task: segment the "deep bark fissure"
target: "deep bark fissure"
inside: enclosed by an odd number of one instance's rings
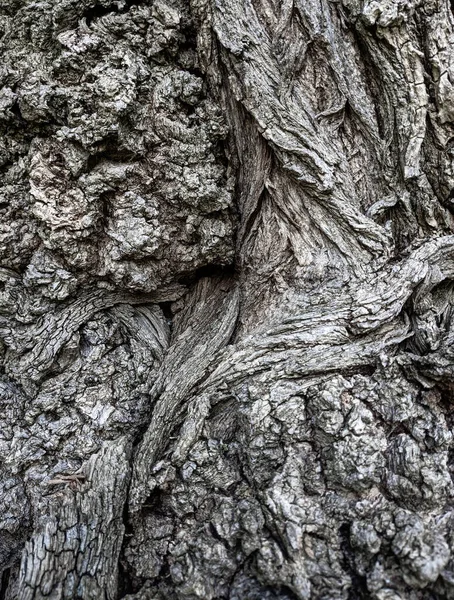
[[[452,0],[276,2],[267,0],[105,0],[9,2],[2,9],[0,108],[0,256],[0,599],[249,600],[449,599],[454,596],[453,441],[452,379],[454,375],[454,222],[451,203],[454,187],[454,13]]]

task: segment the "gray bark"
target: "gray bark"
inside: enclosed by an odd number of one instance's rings
[[[0,170],[2,181],[0,207],[0,599],[255,600],[429,600],[454,598],[453,376],[454,372],[454,6],[447,0],[5,0],[1,3]]]

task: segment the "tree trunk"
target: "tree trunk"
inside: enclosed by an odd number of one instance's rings
[[[0,599],[255,600],[429,600],[454,598],[453,376],[454,372],[454,4],[444,0],[17,0],[3,0],[0,10],[2,60],[0,100],[2,198],[0,202],[0,318],[2,370],[0,376]]]

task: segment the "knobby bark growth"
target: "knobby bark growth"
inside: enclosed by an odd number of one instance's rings
[[[1,5],[0,168],[1,172],[0,371],[0,599],[257,600],[429,600],[454,598],[453,427],[454,171],[454,9],[449,0],[4,0]]]

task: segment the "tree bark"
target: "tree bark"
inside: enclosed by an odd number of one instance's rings
[[[0,424],[0,599],[246,600],[429,600],[454,598],[453,376],[454,372],[454,6],[447,0],[5,0],[1,5],[0,169],[2,178],[0,209]]]

